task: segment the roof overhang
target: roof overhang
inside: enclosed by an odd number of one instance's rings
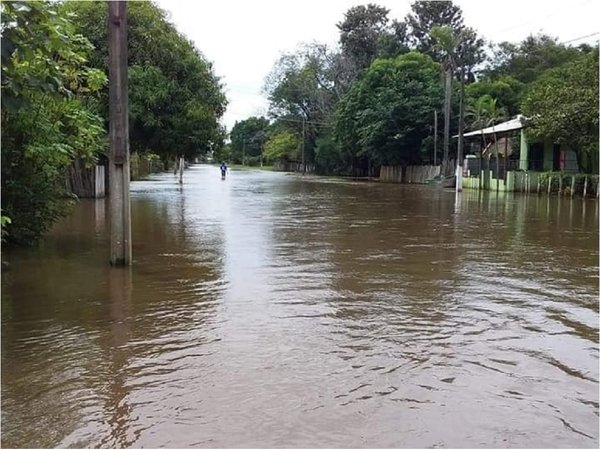
[[[485,135],[491,135],[505,133],[520,130],[526,127],[527,118],[522,115],[517,115],[514,119],[488,127],[482,129],[469,132],[463,134],[463,137],[475,137]],[[454,138],[458,138],[458,135],[455,135]]]

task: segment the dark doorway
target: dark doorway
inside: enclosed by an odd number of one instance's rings
[[[529,151],[529,155],[528,170],[535,171],[543,171],[543,165],[544,147],[543,143],[534,143],[530,145]]]
[[[559,171],[560,169],[560,144],[554,144],[553,147],[553,166],[552,170],[555,171]]]

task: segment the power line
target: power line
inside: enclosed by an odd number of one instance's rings
[[[600,32],[597,32],[593,33],[576,38],[566,41],[563,42],[563,44],[565,44],[583,39],[597,35],[599,35],[600,33]]]
[[[305,120],[304,119],[304,123],[309,124],[327,126],[333,125],[331,122],[325,122],[314,120]],[[274,118],[273,121],[284,121],[289,122],[302,123],[303,121],[302,119],[279,118]],[[249,117],[253,114],[244,113],[240,113],[233,111],[229,111],[228,114],[231,115],[240,117],[244,116],[245,117]]]
[[[273,120],[276,121],[274,122],[281,121],[310,124],[317,125],[327,126],[331,126],[332,124],[328,122],[322,122],[310,120],[294,119],[277,118]]]
[[[569,5],[565,8],[562,7],[558,9],[554,10],[549,13],[545,15],[536,17],[537,21],[533,22],[530,20],[499,30],[493,31],[495,33],[501,33],[512,30],[520,28],[524,26],[531,26],[536,23],[540,23],[539,20],[544,20],[566,10],[571,10],[582,5],[590,2],[592,0],[585,0],[575,5]]]

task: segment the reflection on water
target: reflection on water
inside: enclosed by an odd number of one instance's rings
[[[350,182],[263,172],[235,172],[223,183],[215,167],[191,167],[182,187],[170,173],[132,184],[134,267],[127,269],[109,268],[105,201],[84,201],[35,249],[12,251],[5,256],[13,267],[2,279],[2,445],[6,447],[160,447],[348,447],[425,446],[598,447],[598,202],[465,191],[457,200],[452,192],[421,187]]]

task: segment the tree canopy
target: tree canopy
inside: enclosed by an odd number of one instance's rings
[[[504,76],[509,76],[523,83],[531,83],[546,71],[560,66],[565,63],[575,59],[581,54],[582,50],[559,43],[557,39],[547,35],[530,35],[520,43],[503,42],[493,47],[494,55],[484,73],[492,79]]]
[[[220,81],[213,71],[212,64],[206,60],[200,51],[167,20],[166,13],[150,1],[128,3],[128,47],[130,103],[130,146],[133,151],[152,151],[166,159],[178,155],[190,157],[206,153],[222,145],[225,134],[219,122],[226,108],[227,101]],[[107,2],[66,2],[62,7],[75,18],[74,22],[79,32],[85,35],[94,45],[94,50],[89,62],[107,74],[108,45],[106,24],[108,11]],[[106,91],[103,99],[105,111],[107,98]]]
[[[75,159],[91,166],[107,149],[108,105],[107,67],[108,55],[107,27],[108,3],[102,2],[2,1],[2,209],[3,238],[20,243],[32,242],[44,233],[60,216],[66,213],[72,196],[65,189],[66,173]],[[152,2],[128,2],[128,33],[130,145],[132,151],[157,153],[166,160],[178,155],[190,157],[219,149],[223,144],[226,132],[219,122],[227,104],[220,81],[201,52],[168,21],[165,13]]]
[[[354,84],[348,94],[338,106],[336,134],[344,146],[352,150],[357,156],[368,155],[371,160],[381,164],[400,164],[418,161],[420,148],[423,140],[429,133],[431,112],[441,105],[441,87],[439,73],[439,65],[426,55],[414,52],[391,59],[378,59],[369,68],[362,79]]]
[[[449,28],[454,32],[460,32],[464,27],[461,8],[450,1],[415,1],[411,6],[411,13],[407,14],[406,21],[408,28],[408,38],[413,48],[419,51],[431,55],[438,63],[442,57],[438,53],[434,40],[431,36],[431,30],[435,27],[440,27],[445,26]]]
[[[99,112],[98,92],[108,81],[103,73],[88,66],[86,61],[93,47],[85,37],[77,33],[71,21],[57,9],[57,4],[39,1],[29,2],[2,2],[2,213],[11,219],[7,229],[9,242],[30,243],[43,234],[57,219],[68,211],[64,177],[66,169],[76,157],[89,165],[106,147],[104,124]]]
[[[234,162],[241,163],[250,162],[257,163],[262,155],[263,147],[266,140],[269,127],[269,120],[264,117],[252,117],[235,123],[230,134],[231,142],[231,157]]]
[[[534,137],[551,139],[555,142],[565,144],[576,152],[579,164],[587,173],[598,172],[598,157],[599,129],[598,106],[599,91],[598,50],[595,51],[581,55],[577,58],[547,72],[535,81],[523,100],[523,112],[531,118],[529,133]]]

